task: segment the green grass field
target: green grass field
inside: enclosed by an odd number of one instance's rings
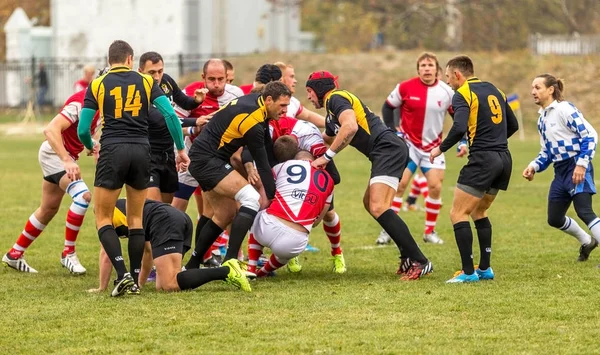
[[[552,172],[543,173],[530,184],[520,177],[521,171],[538,152],[538,141],[520,142],[514,140],[511,144],[514,161],[514,176],[508,192],[500,195],[490,214],[494,233],[492,264],[496,272],[497,280],[470,285],[450,285],[443,283],[459,268],[460,262],[448,215],[456,176],[464,161],[447,155],[448,169],[443,197],[444,203],[437,230],[447,243],[440,245],[424,245],[421,240],[425,213],[405,211],[401,214],[436,269],[433,274],[417,282],[401,282],[396,275],[398,253],[395,247],[373,247],[380,228],[363,209],[361,199],[368,180],[368,161],[351,148],[336,157],[343,181],[336,191],[336,207],[342,219],[342,239],[348,272],[340,276],[332,274],[327,241],[321,227],[315,229],[310,241],[322,251],[301,255],[304,269],[298,276],[281,270],[276,277],[253,282],[253,293],[247,294],[219,282],[206,285],[192,292],[173,294],[157,293],[151,284],[146,285],[140,297],[111,298],[108,293],[90,295],[87,290],[97,286],[97,257],[99,246],[90,209],[78,240],[78,254],[89,273],[76,278],[60,266],[59,255],[62,250],[65,214],[70,202],[66,197],[56,218],[26,253],[27,261],[41,273],[34,275],[21,274],[6,268],[0,269],[0,330],[0,350],[12,353],[231,353],[317,354],[384,353],[598,353],[600,308],[597,304],[600,254],[593,254],[589,262],[577,263],[578,243],[571,237],[550,228],[545,222],[546,196]],[[4,253],[11,247],[27,219],[39,204],[41,172],[37,162],[37,151],[43,136],[17,137],[2,136],[0,140],[0,250]],[[93,160],[84,156],[81,164],[88,187],[93,185]]]

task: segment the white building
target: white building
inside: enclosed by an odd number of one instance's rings
[[[284,5],[274,6],[267,0],[90,0],[83,1],[69,0],[51,0],[52,24],[55,56],[72,58],[80,56],[89,57],[103,56],[111,42],[116,39],[123,39],[132,45],[136,53],[154,50],[166,56],[181,54],[218,54],[231,55],[276,50],[288,52],[310,50],[311,35],[300,31],[300,8],[292,4],[292,0],[280,1]]]
[[[35,27],[22,9],[16,9],[4,28],[7,36],[7,59],[16,60],[51,57],[65,59],[49,70],[49,96],[57,107],[72,93],[73,84],[81,75],[81,67],[90,62],[98,66],[103,66],[109,45],[116,39],[122,39],[131,44],[137,57],[145,51],[157,51],[165,57],[190,54],[200,55],[204,58],[215,56],[229,56],[274,50],[285,52],[312,50],[312,34],[300,32],[300,9],[295,0],[280,0],[276,6],[266,0],[51,0],[51,27]],[[0,77],[0,87],[13,88],[17,82],[26,83],[22,72],[8,73],[6,78]],[[12,89],[10,99],[0,97],[0,104],[20,105],[27,89],[17,91]],[[177,77],[178,69],[176,60],[166,60],[165,71]]]

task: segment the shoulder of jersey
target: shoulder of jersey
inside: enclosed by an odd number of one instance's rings
[[[225,87],[225,91],[230,93],[236,96],[236,97],[240,97],[245,95],[243,90],[239,87],[234,85],[228,84],[226,84]]]
[[[205,86],[204,82],[200,81],[196,81],[198,82],[193,82],[189,84],[184,88],[184,92],[189,95],[193,94],[196,89],[200,89],[205,87]]]
[[[84,100],[87,89],[83,89],[85,90],[81,90],[71,95],[65,102],[65,104],[67,104],[74,101],[81,102],[85,101]]]

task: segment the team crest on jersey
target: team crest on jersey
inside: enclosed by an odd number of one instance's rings
[[[442,101],[438,100],[437,103],[439,107],[441,107]]]
[[[161,83],[161,88],[165,94],[168,94],[170,91],[167,85],[165,84],[167,83],[163,83],[162,85]]]

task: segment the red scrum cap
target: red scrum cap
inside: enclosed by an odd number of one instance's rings
[[[337,79],[339,78],[327,71],[317,71],[310,74],[306,83],[306,87],[310,87],[314,91],[317,96],[320,105],[324,104],[323,103],[323,98],[326,93],[330,91],[339,87]]]

